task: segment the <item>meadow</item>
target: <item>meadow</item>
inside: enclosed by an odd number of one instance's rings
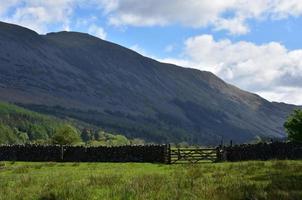
[[[206,163],[191,165],[173,165],[138,163],[62,163],[4,162],[0,162],[0,200],[37,199],[44,200],[75,199],[73,200],[106,199],[171,199],[175,200],[180,199],[226,199],[302,199],[302,161],[279,161],[254,161],[227,163]]]

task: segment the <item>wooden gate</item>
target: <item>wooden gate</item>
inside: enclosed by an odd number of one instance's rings
[[[213,162],[217,161],[219,152],[219,150],[215,148],[171,148],[170,151],[170,161],[169,159],[170,164],[192,163],[212,162]]]

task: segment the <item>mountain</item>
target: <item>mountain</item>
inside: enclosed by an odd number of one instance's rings
[[[32,110],[61,117],[71,117],[103,128],[112,131],[121,133],[131,138],[136,137],[155,142],[180,142],[184,141],[196,144],[217,144],[222,140],[227,141],[232,140],[238,143],[250,141],[256,137],[275,138],[285,137],[283,124],[287,116],[297,106],[278,103],[272,103],[255,94],[244,91],[223,81],[212,73],[159,62],[141,55],[131,50],[86,34],[74,32],[62,32],[40,35],[33,31],[19,26],[0,22],[0,100],[17,104]]]

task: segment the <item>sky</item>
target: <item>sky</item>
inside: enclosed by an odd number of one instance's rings
[[[12,23],[27,27],[41,34],[45,34],[49,32],[68,31],[75,31],[88,33],[97,37],[122,45],[154,59],[161,61],[201,70],[211,71],[225,81],[245,90],[258,94],[270,101],[283,102],[302,105],[302,0],[186,0],[0,0],[0,21]]]

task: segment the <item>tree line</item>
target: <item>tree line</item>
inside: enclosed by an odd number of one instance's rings
[[[26,109],[10,104],[0,102],[0,144],[24,144],[28,143],[47,144],[67,144],[78,145],[76,144],[91,146],[114,146],[136,144],[143,144],[146,142],[139,138],[134,138],[130,139],[123,135],[115,133],[115,134],[110,133],[98,127],[90,127],[86,124],[83,125],[80,123],[66,119],[64,120],[30,111]],[[296,110],[289,116],[284,124],[285,129],[288,135],[288,140],[298,142],[302,142],[302,109]],[[185,141],[175,145],[185,146],[190,145]]]
[[[60,119],[30,111],[14,105],[0,102],[0,144],[24,144],[28,143],[41,144],[68,144],[77,145],[100,146],[113,146],[135,144],[145,144],[144,140],[138,138],[130,139],[120,134],[113,134],[96,127],[90,128],[86,128],[90,126],[66,119]]]

